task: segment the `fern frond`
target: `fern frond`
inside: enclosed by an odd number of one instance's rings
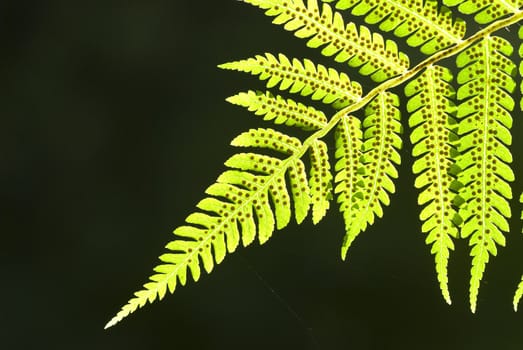
[[[325,215],[330,206],[330,201],[332,198],[332,176],[330,168],[330,164],[327,151],[327,145],[322,140],[316,140],[312,144],[309,151],[310,157],[310,168],[309,187],[311,192],[312,204],[312,219],[314,224],[317,224]]]
[[[386,32],[392,32],[399,37],[407,37],[407,42],[410,46],[419,47],[423,54],[432,54],[461,41],[466,31],[466,26],[464,21],[458,18],[454,22],[450,10],[445,7],[438,8],[438,1],[432,0],[338,0],[335,8],[342,10],[350,9],[352,15],[365,16],[365,22],[369,24],[379,24],[379,28]]]
[[[490,254],[495,256],[497,252],[496,243],[505,246],[505,238],[502,232],[509,232],[509,226],[507,220],[511,215],[508,200],[512,198],[511,188],[507,183],[514,180],[514,174],[508,164],[512,162],[512,157],[508,147],[512,142],[510,131],[512,120],[510,113],[514,106],[514,102],[509,93],[516,88],[512,76],[515,72],[515,65],[508,57],[512,52],[512,46],[504,39],[494,36],[488,36],[458,55],[457,64],[460,69],[457,80],[460,85],[457,95],[458,99],[462,101],[458,108],[459,130],[460,140],[458,149],[462,155],[458,159],[457,165],[462,169],[457,178],[464,185],[459,194],[465,201],[459,212],[464,221],[461,233],[462,238],[470,237],[472,264],[470,286],[470,303],[472,312],[475,312],[479,286]]]
[[[178,283],[185,286],[189,270],[194,282],[200,278],[202,264],[208,274],[223,260],[227,252],[231,253],[238,247],[240,239],[245,247],[253,242],[257,235],[261,245],[271,237],[275,227],[281,229],[289,223],[291,215],[291,195],[294,203],[296,221],[301,222],[307,214],[310,204],[310,194],[304,163],[291,157],[284,160],[254,153],[239,153],[226,160],[225,165],[231,169],[221,174],[215,183],[205,191],[209,196],[196,204],[199,210],[186,218],[186,225],[177,228],[174,233],[177,237],[165,247],[170,251],[159,258],[163,262],[154,269],[155,273],[143,287],[105,327],[112,326],[137,309],[154,300],[163,298],[168,290],[173,293]],[[241,147],[262,147],[290,155],[303,145],[297,139],[270,129],[257,129],[241,134],[232,141],[233,145]],[[286,175],[290,180],[291,194],[287,192]]]
[[[313,48],[323,47],[321,53],[328,57],[333,56],[337,62],[346,62],[352,67],[357,67],[362,75],[369,76],[376,82],[380,82],[403,73],[409,68],[409,60],[407,56],[399,51],[395,43],[389,40],[385,41],[382,36],[377,33],[372,33],[366,26],[360,26],[359,31],[354,23],[345,24],[343,18],[338,12],[334,12],[328,4],[323,4],[321,14],[316,0],[308,0],[306,6],[302,0],[245,0],[243,1],[266,10],[266,15],[274,17],[273,23],[283,25],[286,30],[291,31],[299,38],[308,38],[307,45]]]
[[[413,147],[415,184],[421,190],[417,200],[423,208],[420,216],[427,243],[432,245],[438,278],[443,296],[449,302],[447,268],[449,253],[453,248],[452,238],[459,235],[470,240],[472,263],[470,285],[470,309],[475,312],[479,287],[490,255],[497,255],[497,245],[505,245],[504,234],[509,228],[511,189],[509,182],[514,180],[510,154],[513,99],[515,64],[508,58],[513,50],[509,42],[492,34],[522,20],[521,0],[443,0],[448,6],[457,6],[461,12],[475,15],[477,22],[490,24],[463,40],[464,24],[459,18],[454,23],[449,9],[443,6],[438,8],[436,0],[415,0],[407,6],[407,0],[337,0],[338,7],[350,9],[356,15],[363,15],[366,21],[398,36],[407,38],[407,43],[431,55],[411,68],[408,57],[398,50],[397,44],[363,26],[344,22],[342,15],[327,5],[336,0],[322,0],[321,11],[317,0],[271,0],[242,0],[266,11],[276,24],[306,40],[309,47],[320,48],[322,54],[355,68],[379,84],[362,97],[361,86],[339,71],[310,62],[269,54],[220,66],[258,75],[267,85],[320,100],[341,109],[328,119],[323,112],[269,92],[244,92],[228,98],[228,102],[245,107],[266,120],[314,131],[303,141],[268,128],[251,130],[236,137],[232,142],[233,146],[265,149],[284,156],[271,156],[248,151],[235,154],[225,162],[227,168],[206,191],[206,197],[197,204],[197,210],[186,218],[186,223],[178,228],[150,279],[105,327],[110,327],[148,302],[160,299],[191,277],[195,282],[200,278],[202,268],[208,273],[241,244],[247,246],[257,239],[262,245],[278,230],[288,225],[293,216],[300,224],[312,208],[313,223],[319,222],[329,209],[332,192],[332,180],[326,143],[319,141],[335,128],[335,192],[344,218],[346,232],[341,250],[343,260],[353,240],[380,216],[395,190],[394,180],[398,177],[397,165],[402,161],[398,150],[402,147],[399,99],[391,90],[405,83]],[[450,71],[436,64],[456,55],[459,70],[457,99],[460,103],[455,113]],[[523,279],[514,297],[515,309],[523,293]],[[307,173],[302,158],[309,151],[311,170]],[[352,115],[365,107],[365,116],[362,123]],[[455,191],[458,210],[451,206]]]
[[[449,190],[454,180],[451,171],[457,152],[452,144],[457,138],[454,132],[456,122],[452,115],[456,112],[456,108],[452,100],[455,96],[455,92],[451,85],[453,77],[451,71],[441,66],[429,66],[421,75],[407,84],[405,88],[405,93],[408,98],[407,110],[410,114],[409,124],[413,129],[410,136],[413,146],[412,155],[417,158],[413,165],[413,173],[417,175],[415,183],[415,187],[422,190],[418,197],[418,204],[425,206],[419,217],[423,221],[422,232],[427,233],[426,244],[432,244],[431,253],[435,255],[436,271],[442,294],[448,304],[451,303],[448,287],[447,269],[450,250],[454,249],[452,238],[458,238],[458,231],[456,225],[459,221],[453,205],[455,194]]]
[[[374,222],[375,216],[382,217],[383,213],[382,205],[388,206],[390,202],[389,193],[395,193],[395,186],[392,179],[399,177],[395,165],[400,164],[401,159],[397,150],[401,148],[402,141],[399,135],[403,130],[400,122],[399,101],[398,96],[389,92],[383,92],[370,102],[365,111],[366,116],[363,122],[364,131],[363,136],[362,155],[358,172],[362,171],[362,184],[357,196],[352,196],[355,200],[350,211],[350,217],[344,212],[346,233],[342,246],[341,255],[345,259],[347,251],[356,237],[370,225]]]
[[[267,52],[264,56],[258,55],[254,58],[226,63],[219,66],[220,68],[241,71],[254,75],[258,75],[260,80],[266,80],[266,85],[268,89],[278,85],[280,90],[289,90],[290,93],[299,93],[303,96],[310,96],[312,100],[321,100],[323,103],[330,104],[336,109],[340,109],[361,99],[362,93],[362,88],[360,84],[350,80],[348,76],[344,73],[340,73],[332,68],[327,68],[320,64],[316,65],[311,61],[307,59],[301,60],[294,58],[291,60],[282,54],[278,54],[278,58]]]
[[[517,13],[523,4],[523,1],[519,0],[491,0],[487,1],[483,0],[443,0],[444,4],[451,7],[457,6],[459,11],[464,14],[470,15],[474,15],[475,21],[481,24],[488,24],[507,15]]]
[[[273,120],[277,124],[284,124],[288,126],[295,126],[307,131],[314,130],[318,130],[326,126],[327,118],[323,112],[296,102],[290,99],[285,100],[284,98],[278,95],[274,96],[269,92],[264,93],[260,92],[249,91],[243,92],[228,98],[227,101],[233,104],[245,107],[250,111],[255,113],[255,115],[262,116],[264,120]]]

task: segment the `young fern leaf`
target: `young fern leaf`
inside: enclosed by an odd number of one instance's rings
[[[359,30],[354,23],[345,24],[341,15],[337,12],[333,12],[331,7],[324,3],[320,14],[317,0],[308,0],[306,6],[303,0],[242,0],[266,10],[266,15],[275,17],[273,23],[283,25],[286,30],[291,31],[299,38],[308,38],[307,45],[313,48],[323,47],[321,53],[328,57],[333,56],[337,62],[346,62],[352,67],[359,68],[360,74],[371,77],[375,82],[380,82],[403,73],[409,68],[409,60],[406,55],[398,51],[397,45],[391,40],[384,41],[383,37],[376,33],[371,33],[367,27],[360,25]]]
[[[475,21],[481,24],[488,24],[504,16],[518,12],[520,7],[523,5],[523,1],[519,0],[491,0],[487,1],[483,0],[443,0],[444,4],[452,7],[457,6],[459,11],[464,14],[470,15],[474,15]]]
[[[314,224],[318,224],[325,215],[330,206],[330,201],[332,198],[332,176],[330,168],[330,164],[327,151],[327,145],[322,140],[316,140],[311,146],[309,151],[310,155],[310,168],[309,187],[311,192],[312,206],[312,219]]]
[[[245,107],[250,111],[260,116],[264,116],[264,120],[273,120],[277,124],[284,124],[288,126],[295,126],[307,131],[321,129],[327,124],[327,119],[324,113],[312,107],[308,107],[300,103],[295,102],[290,99],[285,100],[282,96],[274,96],[269,92],[264,93],[260,92],[248,91],[230,97],[226,100],[233,104]]]
[[[432,54],[461,41],[466,31],[466,26],[464,21],[458,18],[454,22],[449,8],[441,7],[438,11],[438,2],[434,0],[338,0],[335,8],[342,10],[350,9],[353,16],[365,16],[365,22],[369,24],[379,24],[379,28],[383,31],[388,32],[392,31],[397,37],[407,37],[407,44],[414,47],[420,47],[421,52],[425,54]]]
[[[490,254],[495,256],[497,252],[496,243],[505,246],[505,238],[502,232],[509,232],[509,226],[507,220],[511,215],[509,201],[512,197],[511,186],[507,183],[514,180],[514,174],[508,164],[512,162],[512,156],[508,148],[512,141],[510,131],[512,120],[510,113],[515,104],[509,93],[513,92],[515,83],[512,77],[515,72],[515,65],[508,57],[512,52],[512,46],[505,40],[496,36],[488,36],[457,56],[457,64],[460,69],[457,80],[460,85],[457,96],[461,102],[458,108],[459,130],[460,140],[458,149],[462,155],[458,159],[457,164],[461,170],[457,179],[464,185],[459,194],[465,201],[459,212],[464,221],[460,236],[464,238],[470,237],[472,264],[470,286],[470,304],[472,312],[475,312],[479,286]]]
[[[295,218],[299,224],[306,217],[310,204],[310,195],[304,163],[291,157],[284,160],[254,153],[239,153],[226,160],[225,165],[231,168],[220,175],[215,184],[211,185],[206,191],[209,196],[196,204],[199,210],[186,218],[187,225],[178,227],[174,232],[177,237],[166,246],[169,252],[159,257],[163,264],[154,267],[155,274],[150,277],[150,282],[145,284],[105,327],[111,327],[138,308],[165,296],[167,289],[173,293],[178,283],[185,286],[189,270],[195,282],[199,279],[201,272],[201,264],[208,274],[213,270],[214,265],[220,263],[228,252],[233,253],[241,240],[244,246],[251,244],[257,235],[261,245],[271,237],[275,226],[280,230],[289,223],[291,215],[290,201],[291,194],[294,202]],[[257,129],[240,135],[232,141],[232,145],[240,147],[263,147],[291,156],[301,145],[300,140],[269,129]],[[292,190],[290,196],[286,189],[285,176],[289,177]]]
[[[358,172],[362,172],[361,177],[361,188],[357,196],[352,196],[354,200],[350,212],[350,216],[344,213],[346,232],[342,245],[341,254],[344,260],[348,250],[354,239],[370,225],[374,223],[375,216],[380,218],[384,215],[382,205],[388,206],[390,202],[389,193],[395,193],[395,186],[392,180],[399,176],[395,166],[400,164],[401,159],[397,150],[401,148],[402,141],[399,135],[403,130],[400,122],[399,101],[398,96],[388,92],[383,92],[370,102],[365,111],[366,116],[363,122],[364,131],[363,136],[362,153]],[[351,185],[345,183],[346,187]]]
[[[362,88],[360,84],[350,80],[348,76],[344,73],[340,73],[332,68],[327,68],[321,64],[315,65],[311,60],[305,59],[302,61],[295,58],[290,61],[284,54],[279,54],[278,58],[267,52],[264,56],[258,55],[254,58],[222,64],[218,67],[225,69],[235,70],[258,75],[260,80],[266,80],[267,89],[279,85],[279,90],[289,90],[290,93],[299,93],[303,96],[309,96],[313,100],[320,100],[324,103],[331,104],[334,108],[339,109],[358,101],[361,97],[362,93]]]
[[[416,176],[415,187],[422,190],[418,197],[418,205],[425,205],[419,217],[423,221],[422,232],[427,233],[426,244],[432,244],[431,253],[435,255],[436,271],[442,294],[447,303],[451,303],[448,287],[447,269],[450,250],[454,249],[452,238],[458,238],[458,230],[456,226],[460,222],[457,213],[453,206],[455,195],[449,188],[455,179],[451,172],[457,152],[452,144],[457,138],[455,133],[456,123],[453,115],[457,109],[452,100],[455,96],[455,92],[451,85],[453,76],[449,69],[439,66],[429,66],[421,75],[407,84],[404,92],[409,99],[406,110],[410,113],[409,124],[413,129],[410,138],[413,145],[413,156],[417,158],[413,165],[413,171]]]

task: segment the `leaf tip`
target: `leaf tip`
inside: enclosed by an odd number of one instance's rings
[[[118,320],[115,319],[117,318],[114,318],[112,319],[108,322],[105,324],[104,329],[104,330],[108,330],[106,329],[113,327],[117,322],[118,324]]]
[[[523,294],[523,278],[522,276],[522,280],[519,284],[515,293],[513,300],[513,307],[515,312],[519,311],[518,310],[519,303]]]
[[[476,303],[474,302],[472,303],[471,303],[470,307],[472,314],[475,314],[476,312]]]
[[[220,69],[225,69],[223,70],[227,69],[227,70],[231,69],[231,63],[227,62],[228,63],[222,63],[216,66]]]
[[[346,261],[347,253],[348,249],[349,248],[344,245],[343,247],[342,245],[341,252],[341,257],[342,261]]]

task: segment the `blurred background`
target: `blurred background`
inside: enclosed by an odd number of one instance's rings
[[[470,314],[468,303],[469,258],[466,241],[458,241],[450,263],[450,286],[454,304],[448,307],[440,295],[430,252],[420,232],[408,142],[404,146],[397,191],[384,216],[355,242],[345,263],[338,254],[344,230],[342,217],[334,203],[326,218],[315,227],[309,219],[298,227],[294,222],[263,246],[256,244],[228,256],[212,273],[130,316],[115,327],[104,332],[103,326],[147,279],[175,228],[183,223],[207,188],[224,169],[223,162],[236,151],[228,144],[237,134],[253,127],[270,126],[241,108],[227,104],[223,99],[242,90],[264,87],[255,77],[216,69],[218,64],[267,52],[281,52],[329,64],[362,81],[366,92],[371,84],[342,65],[333,64],[269,21],[262,11],[235,0],[203,1],[42,1],[4,0],[0,2],[0,248],[0,347],[4,349],[286,349],[490,349],[521,349],[523,314],[512,312],[512,296],[523,269],[520,206],[514,203],[513,232],[506,236],[508,244],[488,266],[480,292],[477,315]],[[516,171],[522,175],[523,151],[521,112],[515,114],[514,144]],[[515,29],[501,33],[518,46]],[[421,58],[417,51],[400,45],[416,62]],[[518,194],[523,188],[521,181],[514,186]]]

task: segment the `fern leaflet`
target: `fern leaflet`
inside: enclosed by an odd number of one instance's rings
[[[326,126],[327,119],[324,113],[315,109],[296,102],[290,99],[285,100],[282,96],[274,96],[269,92],[265,93],[250,91],[245,93],[240,93],[227,99],[228,102],[248,108],[249,111],[255,112],[256,115],[264,116],[264,120],[273,120],[277,124],[284,124],[290,126],[295,126],[307,130],[318,130]]]
[[[353,116],[343,116],[336,129],[335,137],[336,145],[336,154],[337,161],[335,167],[336,174],[335,181],[337,185],[334,192],[339,194],[337,200],[340,205],[340,210],[343,214],[345,223],[345,230],[347,233],[351,232],[352,223],[356,218],[358,208],[354,203],[363,199],[361,192],[363,185],[363,177],[361,163],[362,149],[363,143],[362,139],[363,137],[360,120]],[[342,259],[347,254],[342,250]]]
[[[332,198],[332,175],[330,169],[330,165],[327,150],[327,145],[322,140],[317,140],[310,146],[310,162],[311,168],[310,173],[309,186],[311,191],[312,209],[312,219],[314,224],[317,224],[325,215],[330,206],[330,201]]]
[[[371,33],[367,27],[360,26],[359,31],[354,23],[345,24],[341,15],[337,12],[333,12],[329,4],[323,4],[321,14],[316,0],[309,0],[306,7],[302,0],[243,0],[246,2],[267,10],[266,15],[275,17],[272,23],[284,25],[285,30],[292,31],[299,38],[309,38],[307,45],[313,48],[323,46],[321,53],[326,56],[333,56],[337,62],[347,62],[352,67],[360,67],[359,71],[362,75],[369,76],[376,82],[380,82],[397,75],[401,74],[409,68],[409,61],[406,55],[398,51],[396,44],[391,41],[384,41],[383,37],[376,33]]]
[[[241,71],[253,74],[258,75],[261,80],[267,80],[267,88],[271,88],[279,84],[281,90],[288,90],[292,93],[299,93],[303,96],[310,96],[314,100],[320,100],[324,103],[328,104],[332,104],[334,108],[339,109],[351,104],[360,99],[362,94],[362,89],[360,84],[350,80],[348,76],[344,73],[340,73],[332,68],[327,68],[322,65],[316,65],[311,61],[307,59],[301,61],[295,58],[291,61],[284,54],[279,54],[278,58],[268,53],[263,56],[258,55],[255,58],[223,64],[219,66],[221,68]]]
[[[460,235],[464,238],[470,237],[472,264],[470,286],[470,298],[471,310],[475,313],[478,290],[490,254],[497,255],[496,243],[505,246],[505,238],[502,233],[510,230],[507,220],[511,215],[508,200],[512,198],[511,188],[507,182],[514,180],[514,175],[508,164],[513,160],[508,147],[511,143],[511,135],[509,130],[512,125],[512,119],[509,112],[513,109],[514,103],[509,93],[513,91],[515,86],[512,76],[515,70],[515,64],[507,58],[512,52],[512,46],[502,38],[494,36],[488,36],[457,56],[457,65],[461,70],[458,75],[459,88],[457,98],[462,101],[458,108],[460,142],[458,148],[461,154],[457,163],[462,170],[457,177],[464,186],[459,193],[467,203],[459,210],[464,222]]]
[[[345,260],[347,251],[354,240],[360,233],[366,229],[368,224],[373,224],[375,216],[382,217],[383,213],[382,204],[386,206],[390,204],[389,193],[394,193],[395,187],[392,179],[399,177],[395,165],[400,164],[400,156],[397,150],[401,148],[402,142],[399,135],[402,131],[402,127],[399,121],[400,113],[398,109],[399,99],[397,95],[388,92],[379,94],[368,106],[365,112],[366,116],[363,122],[364,127],[361,164],[359,171],[363,172],[362,177],[361,199],[356,201],[353,208],[351,217],[344,216],[349,220],[345,222],[347,232],[342,244],[342,256]]]
[[[453,207],[454,195],[450,188],[454,180],[451,170],[457,152],[450,142],[456,141],[457,137],[453,130],[456,126],[456,122],[452,116],[456,109],[451,99],[455,96],[454,90],[450,84],[452,80],[452,72],[440,66],[429,66],[421,75],[407,84],[405,88],[405,95],[410,98],[407,105],[407,109],[411,114],[409,121],[410,126],[414,128],[410,136],[413,145],[413,156],[418,157],[413,166],[413,172],[417,175],[415,187],[423,189],[418,198],[418,204],[425,206],[420,215],[423,224],[422,231],[428,233],[426,244],[432,244],[432,253],[435,254],[436,269],[442,293],[447,303],[451,303],[448,287],[447,267],[449,255],[449,251],[455,249],[451,238],[458,238],[458,229],[459,219],[456,211]]]

